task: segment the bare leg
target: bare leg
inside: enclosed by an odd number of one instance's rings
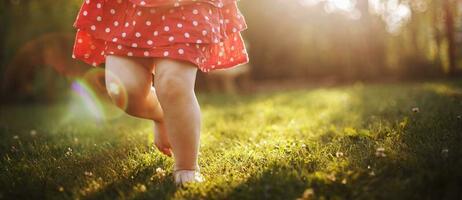
[[[153,87],[152,86],[152,71],[154,67],[153,59],[148,58],[126,57],[122,56],[108,55],[106,58],[106,84],[109,95],[117,106],[123,109],[130,115],[142,118],[153,120],[156,124],[155,137],[156,141],[155,142],[160,151],[169,156],[171,156],[170,145],[167,136],[165,127],[163,111]]]
[[[199,104],[195,95],[194,88],[197,71],[197,67],[188,62],[165,59],[157,59],[153,62],[156,64],[154,81],[159,101],[164,109],[164,119],[168,132],[168,136],[172,149],[175,161],[174,170],[199,170],[198,159],[200,136],[201,116]]]

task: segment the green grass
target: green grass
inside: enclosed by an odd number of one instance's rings
[[[8,106],[1,109],[0,123],[0,199],[177,199],[296,199],[304,196],[308,199],[460,199],[462,194],[462,80],[434,82],[366,85],[358,84],[340,87],[290,90],[269,92],[240,96],[217,94],[198,94],[202,112],[202,124],[200,165],[207,182],[201,185],[191,185],[185,188],[176,188],[171,178],[172,159],[162,155],[153,148],[152,126],[150,122],[125,115],[101,123],[97,122],[83,112],[69,111],[69,104]],[[165,170],[165,174],[155,170],[159,168]]]

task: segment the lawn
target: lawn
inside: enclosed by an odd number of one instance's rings
[[[161,155],[153,146],[152,125],[149,121],[112,113],[103,121],[86,112],[86,107],[79,107],[79,99],[64,103],[49,105],[20,105],[3,107],[0,113],[0,199],[298,199],[462,199],[462,80],[402,83],[374,84],[355,84],[344,86],[261,92],[246,95],[198,94],[202,112],[202,124],[200,165],[207,182],[200,185],[195,184],[182,188],[175,188],[171,174],[173,159]]]

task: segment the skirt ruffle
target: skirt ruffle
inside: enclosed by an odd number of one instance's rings
[[[180,4],[176,4],[177,1],[157,0],[85,0],[73,25],[77,30],[73,53],[73,57],[95,66],[104,63],[107,54],[143,57],[167,57],[191,62],[198,66],[201,71],[206,72],[216,69],[228,68],[248,62],[248,57],[241,32],[247,28],[245,20],[238,8],[236,1],[200,1],[190,2],[183,0]]]

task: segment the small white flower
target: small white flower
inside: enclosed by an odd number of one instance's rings
[[[376,149],[375,155],[378,157],[386,157],[385,150],[383,147],[380,147]]]

